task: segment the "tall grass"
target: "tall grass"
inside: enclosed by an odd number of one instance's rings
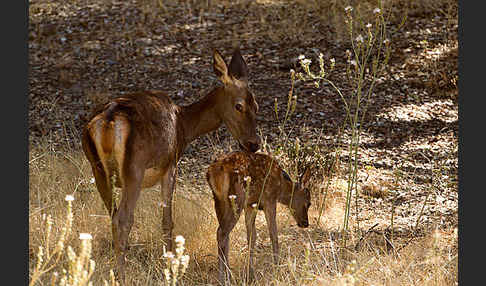
[[[44,233],[42,243],[37,248],[35,265],[31,271],[31,276],[29,286],[33,286],[42,281],[43,276],[47,276],[50,285],[71,286],[90,286],[94,284],[90,281],[95,269],[96,263],[91,257],[92,246],[91,243],[92,238],[91,234],[85,233],[80,233],[79,238],[81,242],[79,253],[77,255],[72,246],[66,243],[72,233],[73,219],[72,202],[75,198],[71,195],[67,195],[65,199],[67,201],[66,216],[62,221],[53,221],[52,215],[43,213],[40,227]],[[114,277],[113,271],[110,271],[110,280],[112,286],[118,285]],[[53,231],[53,224],[62,228],[59,232]],[[109,285],[105,279],[103,285]],[[51,239],[55,242],[52,245]]]
[[[387,245],[382,234],[372,232],[360,242],[359,250],[342,247],[342,220],[346,204],[347,181],[337,176],[326,179],[313,178],[328,186],[329,191],[326,198],[326,208],[321,217],[326,223],[316,224],[320,218],[319,207],[311,207],[309,214],[311,225],[306,231],[297,228],[288,212],[279,207],[277,219],[281,252],[281,265],[273,267],[271,246],[263,217],[259,214],[256,221],[259,236],[255,254],[255,285],[441,285],[453,285],[457,278],[457,234],[452,230],[437,231],[411,241],[397,235],[393,242],[402,250],[394,254],[387,251]],[[79,238],[79,233],[88,233],[92,235],[90,257],[95,263],[94,269],[90,272],[88,260],[84,259],[83,267],[93,285],[113,285],[111,270],[115,268],[111,243],[110,219],[91,179],[92,174],[87,161],[79,150],[73,149],[60,150],[48,143],[32,147],[29,166],[30,193],[29,208],[29,269],[31,285],[59,285],[62,277],[70,275],[70,261],[66,250],[69,245],[76,255],[71,257],[79,257],[85,248]],[[216,233],[217,223],[209,190],[204,179],[194,181],[194,173],[204,172],[207,161],[195,163],[182,162],[175,197],[175,234],[185,237],[185,255],[189,255],[190,259],[183,276],[179,280],[182,285],[217,285],[217,252]],[[127,282],[131,285],[159,285],[165,283],[164,271],[168,257],[164,257],[161,228],[161,198],[159,189],[147,189],[142,192],[135,214],[136,220],[130,238],[130,247],[127,257]],[[235,285],[243,284],[246,278],[246,240],[244,223],[239,222],[231,234],[232,246],[230,256]],[[52,261],[56,261],[55,247],[69,218],[65,199],[67,195],[73,196],[71,234],[64,239],[64,252],[55,266],[38,267],[39,247],[42,247],[42,261],[47,261],[47,248]],[[316,151],[308,148],[305,142],[297,143],[289,138],[288,147],[283,147],[280,156],[286,159],[289,167],[294,168],[302,158]],[[210,158],[210,153],[226,151],[230,146],[223,143],[218,150],[201,150],[200,158]],[[356,245],[360,241],[360,236],[350,236],[347,245]],[[313,206],[317,205],[322,201],[313,188]],[[336,166],[337,171],[343,172],[347,169]],[[33,274],[42,270],[42,275]]]
[[[343,94],[342,89],[328,78],[328,73],[333,71],[335,64],[335,59],[331,59],[327,68],[324,62],[323,56],[321,52],[318,60],[319,68],[318,73],[312,72],[311,67],[312,60],[307,58],[303,55],[299,56],[300,62],[303,72],[297,72],[297,78],[303,81],[313,81],[317,89],[323,83],[330,85],[340,95],[346,114],[346,126],[350,131],[350,139],[348,144],[347,181],[346,203],[343,221],[343,232],[347,232],[349,227],[349,218],[351,206],[351,197],[354,191],[356,197],[355,204],[358,211],[358,190],[357,185],[358,159],[361,130],[376,80],[383,72],[388,62],[390,55],[390,41],[387,37],[385,12],[381,1],[377,1],[378,6],[373,9],[374,21],[368,23],[364,22],[359,12],[355,13],[353,7],[348,6],[344,9],[346,14],[345,22],[352,50],[346,50],[347,58],[347,78],[352,89],[350,96]],[[291,70],[291,80],[294,81],[295,71]],[[359,229],[359,220],[357,220],[357,229]]]

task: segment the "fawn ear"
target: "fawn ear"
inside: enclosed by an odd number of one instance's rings
[[[216,49],[213,52],[213,69],[215,73],[225,85],[229,82],[231,81],[231,80],[228,74],[228,69],[223,57]]]
[[[232,56],[231,63],[230,61],[228,72],[230,76],[234,78],[242,81],[247,82],[248,76],[248,69],[245,61],[242,56],[239,48],[236,48]]]
[[[290,177],[286,171],[282,170],[281,172],[283,177],[287,180],[287,181],[292,182],[291,178]]]
[[[314,169],[310,166],[307,166],[305,169],[303,174],[300,179],[300,182],[303,188],[307,188],[309,186],[311,175],[312,177],[312,169]]]

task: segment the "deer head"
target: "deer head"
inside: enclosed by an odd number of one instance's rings
[[[256,134],[256,113],[258,109],[258,105],[253,95],[248,87],[248,71],[246,63],[241,55],[239,49],[236,49],[233,54],[228,68],[222,56],[218,51],[214,50],[213,59],[213,65],[214,71],[224,85],[224,91],[222,95],[222,101],[219,105],[218,114],[232,135],[239,143],[242,148],[251,152],[255,152],[259,149],[261,141],[260,137]]]
[[[307,167],[299,180],[295,185],[293,195],[289,206],[292,214],[299,227],[305,228],[309,226],[308,217],[308,210],[311,204],[311,199],[309,187],[310,180],[311,174],[311,168]]]

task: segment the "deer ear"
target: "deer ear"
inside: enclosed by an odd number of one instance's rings
[[[311,175],[312,177],[312,170],[313,168],[309,166],[307,166],[304,171],[303,175],[301,176],[300,181],[301,185],[305,188],[309,186]]]
[[[231,62],[230,62],[228,71],[229,75],[236,79],[244,81],[247,81],[248,75],[248,69],[246,63],[241,54],[239,48],[236,48],[232,56]]]
[[[213,52],[213,67],[215,74],[219,77],[221,81],[225,84],[230,80],[228,73],[228,69],[223,57],[216,49]]]

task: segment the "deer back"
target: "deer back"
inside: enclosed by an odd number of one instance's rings
[[[146,162],[144,167],[148,168],[165,164],[180,152],[177,148],[181,139],[177,131],[178,126],[177,119],[179,107],[173,103],[164,92],[148,91],[119,96],[108,103],[96,109],[86,128],[97,143],[106,147],[99,151],[102,158],[112,156],[123,158],[117,160],[120,164],[137,151],[137,158]]]
[[[306,171],[304,175],[297,183],[293,182],[288,175],[273,157],[262,153],[252,153],[237,151],[223,156],[208,168],[207,179],[215,197],[219,202],[229,204],[229,196],[235,195],[238,201],[242,197],[246,198],[244,199],[247,208],[257,203],[259,209],[263,209],[266,207],[274,207],[277,201],[289,207],[298,225],[304,227],[308,226],[308,210],[311,198],[308,188],[308,183],[310,175],[310,171]]]
[[[244,195],[246,198],[246,205],[250,206],[256,202],[261,210],[270,201],[276,202],[280,194],[282,187],[289,188],[291,183],[282,178],[282,170],[277,161],[268,155],[260,153],[250,153],[242,151],[238,151],[222,156],[208,168],[207,177],[208,182],[212,188],[215,196],[220,200],[227,200],[228,196],[233,195],[240,196],[234,185],[237,184],[244,190]]]

